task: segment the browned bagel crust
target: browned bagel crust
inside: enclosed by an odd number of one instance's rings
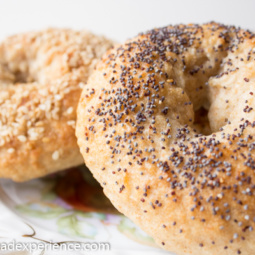
[[[212,22],[204,25],[184,25],[170,26],[149,31],[108,52],[92,74],[82,94],[78,108],[78,117],[76,133],[81,151],[87,165],[104,188],[105,193],[116,207],[152,236],[161,247],[179,254],[227,255],[240,254],[251,255],[255,250],[254,236],[255,216],[255,152],[255,34],[245,30]],[[212,133],[206,136],[194,130],[194,111],[201,107],[207,108]]]
[[[102,37],[96,36],[86,31],[74,31],[66,29],[49,29],[44,31],[26,33],[9,37],[0,44],[0,172],[0,177],[11,178],[16,181],[22,181],[45,175],[52,172],[81,164],[83,161],[78,148],[74,130],[76,118],[76,109],[81,91],[89,75],[104,52],[112,46],[112,42]]]

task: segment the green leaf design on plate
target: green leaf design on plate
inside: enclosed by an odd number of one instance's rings
[[[101,221],[106,220],[106,214],[104,213],[91,213],[91,214],[93,218],[101,220]]]
[[[76,213],[72,213],[72,214],[65,216],[62,217],[58,219],[57,223],[59,231],[60,232],[66,235],[70,236],[87,238],[94,239],[98,232],[96,228],[93,224],[89,223],[88,222],[79,220]]]
[[[45,219],[51,219],[56,218],[67,211],[66,209],[57,206],[55,207],[43,206],[40,204],[41,205],[30,203],[23,205],[17,205],[16,208],[20,213],[23,213],[30,216]]]
[[[149,236],[145,233],[139,228],[131,221],[127,218],[126,217],[122,217],[122,218],[117,228],[118,228],[118,230],[129,238],[133,240],[142,244],[144,244],[152,246],[156,246],[154,241],[152,237]]]
[[[93,214],[90,212],[86,212],[88,213],[76,210],[72,210],[73,213],[77,216],[85,218],[93,218]]]
[[[57,197],[57,195],[53,192],[48,192],[44,194],[42,194],[42,200],[47,201],[54,201]]]

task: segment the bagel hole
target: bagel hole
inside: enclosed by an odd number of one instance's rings
[[[209,135],[213,132],[212,131],[210,127],[210,123],[208,117],[208,110],[206,108],[202,107],[195,111],[194,121],[193,126],[194,126],[194,130],[198,133],[205,135]]]
[[[17,71],[13,73],[14,75],[14,84],[23,83],[30,83],[35,82],[35,80],[31,75],[30,76],[28,72]]]

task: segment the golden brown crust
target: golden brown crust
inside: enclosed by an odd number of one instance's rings
[[[0,44],[0,81],[1,85],[0,94],[0,177],[11,178],[16,181],[22,181],[45,175],[52,172],[81,164],[82,160],[74,132],[76,117],[76,109],[81,91],[95,65],[105,51],[112,46],[112,42],[102,37],[97,36],[85,31],[74,31],[66,29],[49,29],[41,32],[32,32],[13,36],[8,38]]]
[[[162,248],[181,254],[254,254],[255,201],[254,197],[255,181],[255,152],[255,35],[248,31],[213,23],[202,25],[181,25],[155,29],[139,36],[108,52],[92,74],[82,94],[78,108],[78,118],[76,132],[78,143],[87,165],[102,185],[106,194],[117,208],[150,234]],[[208,115],[212,134],[206,136],[194,130],[194,111],[202,107],[209,110]]]

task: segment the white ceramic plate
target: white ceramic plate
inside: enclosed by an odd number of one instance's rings
[[[166,252],[156,247],[152,239],[128,219],[116,211],[112,206],[107,198],[103,194],[101,188],[91,176],[88,170],[81,168],[75,168],[52,176],[23,183],[17,183],[7,180],[1,180],[0,199],[2,202],[0,205],[1,214],[0,219],[0,242],[20,242],[26,243],[37,242],[45,243],[49,242],[53,243],[66,242],[110,242],[110,254],[166,254]],[[51,251],[46,251],[42,248],[30,253],[19,253],[22,254],[56,254]],[[85,252],[79,251],[73,251],[70,253],[64,253],[63,250],[60,254],[85,254]],[[3,250],[0,254],[20,254],[8,251],[8,253]]]

